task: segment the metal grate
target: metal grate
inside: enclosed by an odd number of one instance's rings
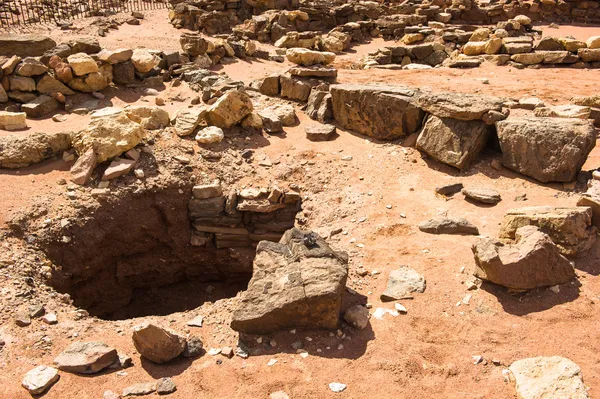
[[[167,8],[167,0],[0,0],[0,28],[14,26],[44,23],[51,23],[60,24],[74,19],[97,16],[105,16],[117,13],[162,9]]]

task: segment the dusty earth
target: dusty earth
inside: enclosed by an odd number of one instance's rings
[[[50,290],[17,277],[9,265],[19,263],[10,252],[21,244],[5,238],[0,263],[0,336],[7,342],[0,349],[0,397],[14,399],[31,397],[20,385],[24,373],[39,364],[51,365],[54,358],[74,340],[100,340],[133,357],[134,365],[123,372],[110,371],[89,378],[65,373],[43,398],[99,399],[107,389],[117,392],[130,385],[168,376],[178,385],[172,398],[268,398],[272,392],[284,391],[292,398],[516,398],[513,384],[505,381],[502,372],[511,362],[525,357],[561,355],[580,365],[591,397],[600,396],[600,326],[600,249],[598,245],[585,257],[575,261],[579,282],[561,285],[558,294],[546,288],[518,294],[488,283],[475,291],[467,291],[464,282],[475,265],[470,247],[476,237],[427,235],[418,231],[416,224],[435,215],[463,216],[477,225],[482,235],[497,236],[502,215],[513,207],[543,205],[576,205],[577,191],[555,184],[544,185],[507,170],[497,171],[489,163],[501,156],[490,151],[465,173],[422,157],[419,152],[395,142],[384,144],[338,128],[339,137],[330,142],[314,143],[305,139],[304,126],[313,122],[297,107],[300,125],[285,129],[285,135],[253,137],[246,144],[255,148],[255,165],[262,173],[244,178],[244,184],[259,186],[274,181],[299,184],[304,196],[303,207],[308,227],[327,237],[336,228],[344,231],[328,239],[332,247],[350,252],[349,288],[359,293],[348,300],[393,309],[393,303],[381,303],[379,296],[384,289],[389,271],[407,264],[427,278],[426,292],[402,303],[409,313],[372,320],[365,330],[344,329],[342,338],[336,333],[308,331],[283,332],[252,341],[249,359],[205,355],[192,361],[183,359],[161,366],[142,360],[133,347],[130,327],[147,320],[202,337],[205,349],[236,345],[237,335],[229,329],[231,288],[223,292],[224,300],[207,293],[205,285],[159,289],[135,298],[133,308],[142,317],[113,321],[91,318],[77,319],[75,310]],[[519,98],[530,94],[551,104],[567,104],[572,96],[597,94],[600,78],[598,70],[550,69],[515,69],[487,65],[469,70],[436,69],[420,71],[339,70],[339,82],[381,82]],[[68,178],[69,163],[54,159],[19,171],[0,171],[0,223],[44,197],[65,201],[66,186],[57,183],[60,178]],[[179,49],[179,31],[169,26],[165,10],[149,12],[140,26],[123,25],[99,41],[104,48],[135,47]],[[186,97],[186,102],[167,101],[166,109],[171,112],[186,106],[195,94],[184,85],[155,93],[138,89],[123,93],[115,89],[107,90],[107,104],[154,103],[154,97]],[[433,188],[444,183],[461,181],[467,186],[491,186],[501,192],[503,200],[494,207],[481,207],[465,201],[460,193],[449,199],[437,197]],[[36,318],[28,328],[17,327],[13,320],[14,311],[26,303],[21,294],[29,290],[44,299],[47,312],[57,312],[59,323],[49,327]],[[232,78],[248,81],[286,68],[286,64],[241,61],[217,67]],[[66,122],[56,123],[49,119],[31,122],[29,132],[78,130],[88,122],[88,117],[69,115]],[[543,27],[546,35],[572,34],[580,39],[600,34],[600,28],[561,27],[559,31]],[[376,40],[337,59],[337,67],[346,67],[383,43]],[[88,20],[75,23],[82,30],[73,32],[39,28],[60,42],[75,36],[93,33]],[[595,147],[583,169],[590,170],[600,167],[600,146]],[[303,359],[289,345],[299,339],[310,355]],[[186,322],[199,314],[205,317],[204,327],[186,327]],[[333,381],[348,384],[344,393],[332,393],[327,385]],[[270,169],[257,164],[262,158],[277,162]],[[475,365],[472,356],[483,356],[484,362]],[[473,294],[466,305],[463,300],[467,294]],[[488,77],[489,85],[476,79]],[[526,193],[526,202],[516,200]],[[351,154],[351,162],[340,159]],[[363,278],[358,271],[369,271]]]

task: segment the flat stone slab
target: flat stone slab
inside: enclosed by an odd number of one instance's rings
[[[330,141],[335,137],[336,133],[336,127],[333,125],[319,125],[313,124],[315,125],[310,125],[306,126],[305,130],[307,139],[314,141]]]
[[[462,191],[465,197],[476,202],[487,204],[496,204],[501,201],[501,196],[495,189],[482,187],[480,188],[464,188]]]
[[[59,380],[58,370],[54,368],[41,365],[35,368],[26,373],[22,382],[22,386],[32,395],[38,395],[45,392],[54,384]]]
[[[16,55],[22,57],[32,56],[30,57],[42,56],[47,51],[56,47],[57,43],[49,37],[41,35],[2,35],[0,38],[0,55],[7,56],[11,56]]]
[[[437,217],[420,223],[418,227],[420,231],[432,234],[446,234],[469,235],[478,235],[479,233],[478,228],[464,218],[455,218]]]
[[[72,344],[54,360],[59,370],[75,373],[84,374],[92,374],[98,372],[112,364],[119,359],[116,349],[112,348],[100,341],[92,341],[90,342],[76,342]]]
[[[392,301],[402,299],[412,298],[414,293],[423,293],[426,287],[426,282],[424,277],[408,266],[401,266],[400,268],[392,271],[390,273],[386,289],[381,295],[381,301]]]
[[[336,78],[338,74],[337,69],[330,67],[325,67],[317,65],[316,66],[304,67],[294,67],[289,69],[288,71],[292,76],[306,77],[329,78]]]

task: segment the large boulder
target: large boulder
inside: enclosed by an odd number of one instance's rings
[[[318,64],[325,65],[329,64],[335,60],[335,54],[330,52],[323,52],[305,49],[306,48],[291,48],[286,51],[286,55],[287,59],[291,62],[299,65],[310,66]]]
[[[250,97],[244,92],[236,90],[230,90],[218,99],[207,111],[207,119],[210,125],[213,125],[222,128],[229,128],[238,123],[253,111],[253,105]]]
[[[587,120],[559,118],[542,118],[520,117],[518,118],[511,118],[496,123],[497,131],[500,145],[503,155],[502,163],[506,167],[543,182],[555,181],[560,182],[567,182],[573,180],[585,162],[588,155],[595,146],[595,137],[592,122]]]
[[[36,132],[31,134],[23,135],[13,135],[0,137],[0,168],[7,168],[12,169],[26,167],[41,162],[54,156],[59,155],[71,148],[71,132],[55,133],[51,134],[47,133]]]
[[[562,254],[567,256],[580,255],[592,247],[596,239],[597,228],[592,225],[592,209],[588,207],[565,207],[537,206],[509,210],[505,215],[501,225],[499,236],[502,239],[514,239],[517,230],[521,227],[530,225],[538,227],[541,231],[548,235],[557,246]]]
[[[132,337],[135,348],[139,352],[141,356],[155,363],[165,363],[173,359],[182,354],[186,347],[186,342],[185,338],[170,330],[149,323],[145,323],[135,327]]]
[[[439,92],[437,93],[422,93],[416,98],[416,102],[420,108],[427,112],[440,118],[452,118],[466,121],[484,119],[485,115],[491,111],[501,113],[504,100],[496,97],[478,95],[462,93]]]
[[[49,37],[41,35],[17,35],[0,35],[0,56],[15,56],[25,57],[32,56],[30,57],[42,56],[45,52],[54,48],[57,44],[54,40]]]
[[[79,154],[83,154],[88,148],[94,148],[97,156],[98,163],[100,163],[117,156],[135,147],[141,141],[145,134],[144,128],[127,117],[123,111],[118,110],[113,113],[100,117],[92,119],[88,126],[74,135],[73,140],[73,146]]]
[[[415,90],[400,86],[340,84],[331,86],[331,91],[334,118],[342,128],[349,129],[374,138],[386,140],[391,140],[409,135],[416,132],[420,128],[424,114],[420,108],[414,104]]]
[[[446,164],[453,166],[459,169],[463,169],[467,167],[474,161],[485,146],[489,137],[490,127],[482,121],[463,121],[455,119],[441,118],[432,115],[426,121],[421,132],[418,137],[416,145],[418,149],[425,152],[435,159]]]
[[[254,261],[252,278],[237,307],[234,311],[231,326],[236,331],[254,334],[266,334],[289,328],[336,329],[339,321],[343,294],[348,272],[348,259],[346,253],[333,251],[324,240],[314,233],[306,232],[293,228],[285,233],[279,243],[261,241],[256,248],[256,257]]]
[[[488,281],[516,290],[524,290],[565,283],[575,278],[575,272],[571,263],[562,255],[557,247],[548,236],[534,226],[526,226],[518,229],[515,234],[515,244],[504,244],[498,241],[486,238],[478,240],[472,247],[476,264],[475,276]]]
[[[521,359],[512,363],[509,368],[515,383],[515,384],[518,399],[588,399],[589,397],[586,386],[584,384],[580,367],[569,359],[557,356],[551,357],[541,357]]]
[[[118,360],[118,355],[116,349],[112,348],[100,341],[92,341],[90,342],[76,342],[72,344],[59,355],[54,361],[59,370],[81,374],[91,374],[96,373],[113,364]]]

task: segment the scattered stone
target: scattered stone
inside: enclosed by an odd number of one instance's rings
[[[130,386],[123,389],[122,395],[123,397],[134,396],[141,396],[148,395],[156,391],[157,383],[155,382],[149,382],[145,383],[138,383]]]
[[[12,169],[25,167],[59,155],[71,148],[71,132],[65,132],[49,134],[38,132],[32,134],[22,135],[12,135],[0,137],[0,167]]]
[[[327,125],[323,124],[319,125],[313,125],[306,125],[305,130],[307,139],[318,142],[321,141],[330,141],[335,137],[336,133],[336,127],[333,125]]]
[[[200,338],[194,336],[190,336],[187,340],[187,344],[185,349],[182,355],[186,358],[193,358],[201,356],[203,348],[203,343]]]
[[[346,310],[344,314],[344,318],[346,322],[355,328],[362,329],[366,328],[368,324],[369,318],[369,310],[361,305],[355,305]]]
[[[182,109],[178,111],[175,117],[174,130],[177,135],[181,137],[187,136],[192,134],[198,126],[200,122],[204,117],[206,112],[202,107],[201,109],[190,109],[188,110]]]
[[[28,117],[33,118],[39,118],[57,110],[59,107],[59,102],[55,98],[45,95],[41,95],[34,100],[22,105],[21,110],[26,113]]]
[[[158,395],[167,395],[172,393],[176,391],[176,386],[172,379],[168,377],[166,377],[158,380],[156,388],[156,391]]]
[[[203,321],[203,316],[199,315],[200,316],[197,316],[193,319],[187,322],[188,327],[189,326],[196,327],[202,327]],[[197,198],[199,197],[194,196]],[[220,189],[220,184],[219,187]],[[208,196],[207,198],[209,198]]]
[[[53,313],[48,313],[42,317],[42,321],[47,324],[50,325],[54,325],[58,323],[57,315]]]
[[[149,323],[145,323],[135,327],[132,338],[136,350],[145,358],[157,364],[165,363],[179,356],[186,349],[186,340],[174,332]]]
[[[452,184],[448,184],[436,187],[435,192],[440,195],[447,196],[451,196],[457,193],[462,191],[463,187],[463,183],[454,183]]]
[[[87,184],[91,179],[92,174],[97,163],[97,158],[95,152],[93,148],[90,148],[81,155],[79,157],[75,163],[71,168],[70,172],[71,176],[71,181],[76,184],[83,185]]]
[[[496,204],[501,201],[501,197],[499,193],[495,190],[491,188],[482,187],[478,188],[463,188],[462,192],[465,197],[476,202],[487,204]]]
[[[85,53],[81,52],[81,53],[74,54],[67,57],[67,61],[73,72],[77,76],[83,76],[92,73],[98,73],[99,69],[97,64],[92,57]]]
[[[244,92],[236,90],[230,90],[216,101],[207,111],[207,119],[210,125],[213,125],[222,128],[229,128],[238,123],[253,111],[253,105],[249,96]]]
[[[233,349],[234,348],[228,347],[223,347],[221,350],[221,355],[222,355],[228,358],[232,358],[234,354]]]
[[[136,70],[141,73],[148,73],[157,66],[160,62],[160,58],[147,50],[143,49],[135,49],[131,56],[131,61],[135,69]]]
[[[102,177],[102,181],[111,180],[124,175],[128,174],[133,168],[136,162],[135,160],[125,159],[116,157],[105,171]]]
[[[41,365],[35,368],[26,373],[22,382],[22,386],[32,395],[39,395],[45,392],[60,379],[57,369]]]
[[[333,382],[329,384],[329,387],[332,392],[338,393],[342,392],[346,389],[347,385],[342,383],[337,382]]]
[[[26,129],[27,127],[26,119],[27,115],[25,112],[14,112],[0,111],[0,129],[11,131]]]
[[[543,398],[562,399],[588,399],[589,397],[586,386],[584,384],[580,367],[569,359],[555,356],[551,357],[544,357],[528,358],[516,361],[510,365],[509,369],[513,376],[518,397],[524,399],[539,399]]]
[[[418,227],[422,232],[434,234],[447,234],[470,235],[478,235],[479,233],[478,228],[465,219],[461,218],[436,217],[427,221],[420,223]]]
[[[308,66],[312,66],[318,64],[325,65],[329,64],[335,60],[335,54],[330,52],[321,52],[307,49],[303,48],[291,48],[286,51],[286,58],[291,62],[299,65]]]
[[[548,236],[534,226],[525,226],[516,230],[514,244],[503,244],[498,241],[486,238],[479,239],[472,247],[477,267],[474,276],[512,289],[523,290],[566,283],[575,277],[575,272],[571,263],[561,255],[558,249]]]
[[[72,344],[60,354],[54,361],[59,370],[73,373],[84,374],[93,374],[98,372],[109,366],[119,359],[116,349],[112,348],[100,341],[92,341],[90,342],[76,342]]]
[[[26,327],[30,325],[31,323],[31,317],[29,314],[25,313],[20,313],[15,316],[15,324],[20,327]]]
[[[201,144],[212,144],[221,142],[224,138],[224,133],[222,129],[218,127],[214,126],[208,126],[199,131],[195,137],[196,141]]]
[[[423,293],[426,286],[425,278],[414,270],[406,266],[402,266],[398,269],[391,271],[385,291],[381,295],[381,301],[391,301],[403,299],[409,299],[413,297],[412,293]]]

